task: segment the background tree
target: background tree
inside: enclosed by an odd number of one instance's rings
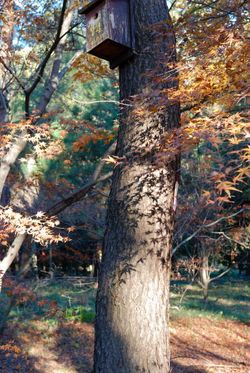
[[[106,70],[101,63],[89,58],[88,63],[80,50],[82,46],[78,39],[82,37],[77,16],[78,3],[74,1],[65,1],[61,3],[43,2],[38,3],[35,1],[28,5],[11,2],[4,2],[1,15],[3,42],[4,40],[4,54],[0,58],[3,90],[11,93],[7,103],[12,121],[1,127],[2,140],[1,151],[2,156],[0,170],[1,179],[0,190],[5,192],[7,183],[11,198],[5,204],[10,204],[1,210],[1,218],[4,225],[2,241],[7,247],[6,254],[0,262],[1,280],[17,255],[29,232],[36,241],[40,238],[31,227],[42,223],[43,217],[39,210],[47,211],[71,192],[73,197],[52,211],[58,213],[83,196],[94,187],[104,166],[104,161],[98,163],[114,137],[112,128],[115,108],[107,110],[104,96],[99,105],[103,106],[99,116],[95,114],[95,121],[92,125],[86,120],[82,120],[83,114],[88,120],[94,116],[90,114],[90,106],[95,107],[95,101],[100,100],[101,92],[105,92],[107,99],[112,87],[109,81],[90,84],[87,88],[87,83],[95,74],[100,77],[100,73],[104,74]],[[72,125],[70,114],[63,116],[58,109],[59,96],[69,91],[76,79],[81,80],[81,94],[77,96],[79,102],[74,103],[74,97],[64,98],[64,102],[69,110],[75,111],[75,121]],[[24,264],[32,254],[28,250],[26,256],[22,255]],[[10,25],[11,13],[15,15],[16,22]],[[75,165],[81,158],[82,172]],[[85,112],[80,108],[82,103],[81,99],[85,100]],[[74,194],[76,187],[83,187],[78,194]],[[46,244],[45,235],[50,232],[45,229],[43,244]],[[104,127],[102,121],[106,114],[107,120]],[[90,66],[95,66],[91,73],[87,71]],[[51,230],[52,235],[46,237],[53,242],[53,234]],[[8,240],[6,234],[9,230],[10,235]],[[36,216],[36,224],[31,216]],[[63,228],[67,236],[67,226]],[[91,90],[91,101],[88,97]],[[27,244],[27,249],[33,246]],[[113,107],[117,103],[113,100]],[[12,246],[10,239],[14,239]],[[85,81],[85,89],[82,85]],[[65,79],[67,73],[69,78]],[[4,195],[2,201],[6,200]],[[103,181],[109,178],[104,177]]]

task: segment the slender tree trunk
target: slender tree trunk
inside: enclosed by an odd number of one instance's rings
[[[203,297],[206,302],[208,298],[208,292],[209,286],[210,280],[211,282],[209,263],[209,254],[207,249],[202,247],[201,246],[200,256],[201,254],[201,258],[200,271],[199,269],[200,275],[200,279],[199,281],[203,291]]]
[[[52,279],[54,278],[53,265],[53,251],[52,246],[50,243],[49,250],[49,270],[50,278]]]
[[[0,297],[0,337],[3,332],[5,328],[6,324],[8,320],[8,316],[9,316],[11,310],[15,304],[16,298],[15,300],[15,296],[9,297],[5,297],[1,299]]]
[[[60,70],[63,56],[63,50],[68,36],[66,35],[58,40],[55,49],[55,56],[53,63],[49,81],[45,84],[44,89],[37,107],[36,114],[41,116],[45,112],[48,105],[61,80],[64,76],[78,54],[75,55],[67,66]],[[3,193],[6,180],[10,172],[11,168],[16,162],[21,152],[25,149],[28,142],[27,138],[28,136],[26,130],[22,130],[16,137],[13,144],[1,160],[0,165],[0,201]],[[0,263],[0,293],[2,288],[2,280],[9,267],[17,255],[23,243],[27,236],[26,234],[19,234],[16,238],[8,250],[5,258]],[[62,14],[63,18],[62,23],[58,25],[58,31],[60,31],[60,35],[64,35],[69,28],[73,17],[73,10],[69,11],[64,19],[65,9]],[[26,99],[29,98],[26,107],[26,116],[28,120],[30,109],[29,105],[30,103],[30,96],[36,88],[35,85],[29,92],[28,97],[26,91]],[[40,192],[37,188],[37,193],[33,195],[30,200],[30,193],[27,193],[31,206],[36,196]],[[12,6],[13,8],[13,1],[11,0]],[[1,53],[0,57],[2,57]]]
[[[8,0],[2,6],[1,12],[3,16],[2,24],[0,30],[0,41],[1,39],[0,57],[1,59],[6,62],[11,59],[11,54],[13,37],[14,23],[14,0]],[[6,83],[7,83],[9,79],[9,75],[0,63],[0,122],[9,122],[9,97]],[[0,8],[1,6],[1,0],[0,2]]]
[[[175,61],[175,40],[165,0],[131,0],[131,5],[134,18],[136,55],[134,59],[120,67],[120,88],[122,100],[129,100],[130,105],[121,113],[121,123],[118,137],[117,154],[123,161],[115,168],[107,216],[107,227],[104,243],[104,250],[97,299],[95,358],[94,373],[167,373],[170,369],[168,314],[169,302],[169,288],[170,252],[172,240],[174,195],[178,159],[163,158],[159,161],[159,151],[166,135],[171,128],[178,126],[179,120],[179,104],[162,106],[162,88],[172,87],[176,86],[176,77],[170,81],[162,83],[169,69],[166,63]]]
[[[0,88],[0,123],[7,122],[8,120],[8,102],[6,96]]]
[[[2,281],[5,274],[9,268],[16,257],[18,253],[20,248],[24,241],[27,235],[25,234],[19,234],[21,235],[17,235],[12,244],[9,248],[4,258],[0,263],[0,293],[2,290]]]
[[[1,161],[0,168],[0,198],[2,194],[2,193],[7,177],[9,174],[11,168],[15,163],[20,154],[24,149],[26,147],[27,141],[25,138],[25,131],[22,131],[16,138],[14,143],[6,154]]]
[[[12,43],[13,39],[14,19],[14,0],[6,1],[2,10],[4,17],[0,30],[0,37],[1,43],[0,54],[0,58],[4,63],[8,63],[8,61],[11,61],[12,55]],[[9,120],[9,99],[10,93],[7,88],[7,83],[10,78],[8,71],[4,67],[1,61],[0,66],[0,123],[7,123]],[[7,155],[1,159],[0,164],[0,200],[2,195],[5,182],[10,169],[13,163],[13,159],[17,159],[15,157],[17,150],[20,154],[20,141],[18,140],[14,144],[12,153],[9,151]]]

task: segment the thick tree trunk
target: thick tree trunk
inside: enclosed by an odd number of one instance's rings
[[[168,106],[159,102],[161,98],[160,89],[176,85],[176,78],[163,84],[168,72],[167,62],[175,62],[175,41],[165,0],[132,0],[131,4],[134,17],[136,57],[120,68],[120,87],[122,100],[133,99],[121,114],[121,123],[118,139],[117,154],[123,161],[115,168],[109,203],[103,257],[97,299],[95,358],[94,373],[169,373],[169,331],[168,326],[170,251],[172,239],[174,193],[178,160],[163,157],[159,162],[159,151],[164,138],[171,128],[178,126],[179,120],[179,104]]]

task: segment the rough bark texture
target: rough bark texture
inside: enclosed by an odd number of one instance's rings
[[[179,119],[179,105],[164,107],[159,105],[161,88],[175,85],[176,81],[162,83],[167,72],[166,62],[175,61],[175,41],[167,9],[165,0],[132,0],[131,4],[134,17],[136,57],[131,61],[120,67],[120,87],[122,100],[128,100],[129,104],[121,113],[121,123],[118,137],[117,154],[123,160],[115,169],[109,202],[102,267],[100,276],[97,303],[95,356],[94,373],[169,373],[169,347],[168,314],[170,249],[172,240],[174,191],[176,179],[177,159],[159,160],[159,149],[164,137],[170,129],[178,125]],[[161,83],[157,83],[156,74],[159,75]],[[140,106],[142,113],[135,112]]]

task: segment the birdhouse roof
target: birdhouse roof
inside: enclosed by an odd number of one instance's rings
[[[79,14],[86,14],[90,12],[92,10],[100,3],[106,0],[86,0],[84,1],[83,2],[84,6],[79,10]]]

